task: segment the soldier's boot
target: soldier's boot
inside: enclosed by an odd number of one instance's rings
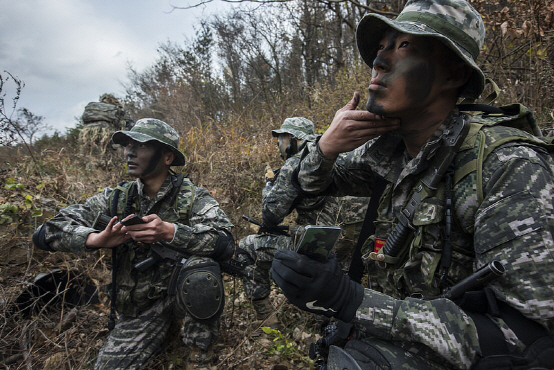
[[[262,326],[267,326],[273,329],[282,330],[281,324],[276,315],[275,310],[270,301],[268,297],[263,299],[257,300],[253,300],[253,305],[256,312],[256,319],[264,322]]]
[[[210,370],[215,369],[214,361],[215,357],[212,345],[211,344],[207,351],[205,351],[196,346],[191,349],[187,358],[185,366],[185,370]]]

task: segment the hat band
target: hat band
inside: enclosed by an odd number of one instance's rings
[[[400,15],[396,18],[396,21],[405,22],[416,22],[424,24],[441,34],[445,36],[469,52],[475,61],[479,55],[480,50],[474,39],[472,38],[459,28],[455,27],[445,26],[450,24],[444,19],[434,14],[411,11],[400,13]]]

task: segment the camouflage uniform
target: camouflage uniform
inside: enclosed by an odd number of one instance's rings
[[[475,171],[460,179],[453,185],[452,262],[449,273],[449,285],[453,285],[479,268],[494,260],[500,261],[506,269],[505,275],[490,284],[496,298],[523,314],[529,324],[537,323],[551,336],[554,332],[554,276],[552,272],[554,223],[553,204],[554,164],[552,158],[542,147],[522,142],[512,142],[497,147],[485,160],[483,166],[484,201],[478,202]],[[470,314],[448,299],[442,298],[427,300],[412,298],[413,293],[434,296],[440,293],[438,264],[440,260],[444,231],[444,178],[436,195],[417,206],[413,222],[416,227],[406,244],[407,250],[396,264],[390,264],[381,268],[383,293],[365,289],[362,303],[357,309],[353,322],[363,339],[346,346],[354,357],[364,352],[368,357],[372,347],[403,359],[403,368],[446,368],[466,369],[475,364],[482,354],[483,344],[480,340],[479,326]],[[325,158],[316,143],[310,145],[302,162],[297,179],[303,190],[315,195],[326,194],[338,195],[353,194],[371,196],[375,173],[385,178],[389,182],[381,199],[374,240],[386,240],[397,223],[400,212],[406,205],[442,144],[440,137],[462,120],[472,119],[455,109],[430,138],[414,159],[408,154],[401,138],[393,133],[384,134],[336,161]],[[436,33],[424,24],[409,17],[410,11],[430,14],[443,11],[438,3],[457,10],[450,15],[439,14],[439,19],[455,24],[474,39],[484,39],[484,29],[475,16],[449,19],[460,15],[460,9],[468,10],[468,4],[458,0],[437,1],[409,1],[396,23],[379,15],[365,16],[358,28],[358,47],[367,64],[374,60],[379,36],[389,25],[403,32],[427,35]],[[525,347],[523,341],[502,318],[487,315],[488,319],[505,337],[497,345],[507,345],[510,354],[521,354]],[[472,77],[462,94],[475,98],[483,90],[482,73],[475,68]],[[463,146],[452,162],[455,171],[462,172],[467,159],[476,149],[469,145]],[[475,51],[462,58],[472,66],[481,43],[476,42]],[[498,140],[497,131],[486,129],[487,143]],[[459,54],[468,51],[448,45]],[[371,243],[365,256],[374,250]],[[464,144],[470,143],[472,138],[468,136]]]
[[[299,190],[293,187],[291,181],[293,171],[301,160],[298,156],[292,156],[285,161],[274,181],[267,182],[263,190],[262,210],[263,224],[268,227],[279,225],[284,219],[288,215],[296,209],[297,213],[295,224],[289,228],[290,236],[267,233],[260,235],[250,235],[242,239],[239,243],[239,258],[250,265],[246,268],[251,271],[252,279],[243,278],[246,294],[249,299],[258,300],[267,297],[270,291],[270,285],[269,272],[275,251],[281,249],[293,250],[297,240],[302,236],[305,225],[340,225],[343,233],[335,246],[334,252],[344,271],[348,271],[352,255],[362,226],[368,203],[368,198],[347,196],[339,198],[335,197],[325,197],[307,198],[301,195]],[[313,124],[305,118],[288,118],[280,130],[274,130],[273,135],[285,132],[290,133],[305,141],[300,145],[299,150],[303,149],[307,142],[313,140]],[[303,126],[304,134],[300,131],[306,120],[310,125]],[[289,123],[296,124],[297,128],[292,125],[288,127]]]
[[[156,263],[146,271],[140,272],[132,266],[153,255],[147,244],[131,240],[117,247],[117,294],[116,305],[119,319],[100,352],[95,369],[139,369],[160,347],[172,322],[179,318],[174,315],[174,296],[168,295],[167,288],[175,263],[167,259]],[[136,183],[136,195],[132,202],[127,202],[122,192],[118,198],[117,214],[120,219],[129,214],[146,215],[154,211],[164,221],[174,223],[176,228],[174,238],[169,245],[193,256],[186,260],[184,267],[212,261],[219,236],[218,230],[230,231],[233,226],[217,203],[206,190],[195,186],[185,177],[175,201],[169,196],[174,188],[175,174],[170,172],[154,199],[149,198],[143,191],[144,186],[140,179],[122,184],[117,188],[124,189]],[[90,198],[83,204],[72,205],[60,210],[59,214],[45,224],[45,241],[52,250],[85,254],[88,250],[85,245],[88,235],[97,231],[91,227],[98,214],[110,215],[113,189],[105,188],[101,193]],[[205,351],[215,338],[218,331],[218,321],[207,323],[195,322],[185,316],[185,345],[196,345]],[[177,150],[178,138],[176,131],[166,132],[163,140],[177,145],[169,145],[176,155],[172,165],[184,165],[184,155]],[[143,135],[147,141],[149,130],[160,129],[155,126],[150,127],[150,120],[138,120],[134,130],[142,128],[145,133],[131,132],[136,135]]]

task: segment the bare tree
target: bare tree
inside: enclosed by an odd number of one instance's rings
[[[18,111],[23,118],[13,117],[17,109],[17,104],[20,98],[22,89],[25,85],[24,82],[7,71],[4,71],[7,76],[0,75],[0,145],[9,146],[21,141],[26,148],[33,161],[37,163],[30,146],[33,136],[39,131],[47,127],[43,122],[43,117],[36,116],[26,109],[22,109]],[[8,97],[7,84],[10,80],[14,82],[15,91],[10,99]],[[11,107],[6,108],[6,99],[12,101]],[[30,140],[28,144],[26,138]]]
[[[21,80],[14,76],[9,71],[4,71],[6,76],[0,74],[0,145],[11,145],[18,141],[18,137],[22,138],[15,120],[14,121],[14,116],[21,93],[22,90],[25,85]],[[6,85],[12,80],[15,90],[11,99],[8,95],[8,91],[9,85]],[[11,104],[6,107],[6,100],[11,100]]]
[[[321,3],[332,7],[335,4],[349,4],[364,10],[366,12],[376,13],[386,15],[397,15],[398,13],[394,11],[390,11],[388,6],[383,7],[378,5],[393,3],[395,1],[365,1],[365,4],[360,1],[354,0],[313,0],[312,3]],[[251,3],[263,5],[278,4],[290,3],[297,0],[220,0],[229,3]],[[204,6],[214,1],[212,0],[191,0],[189,1],[184,1],[185,5],[180,6],[172,5],[173,10],[185,9],[183,10]],[[395,8],[401,7],[405,0],[399,0],[395,2],[401,4]]]
[[[17,125],[21,134],[22,135],[27,138],[29,145],[33,147],[35,135],[39,133],[51,129],[51,126],[45,123],[43,116],[38,116],[34,114],[26,108],[18,108],[18,117],[16,121],[16,125]]]

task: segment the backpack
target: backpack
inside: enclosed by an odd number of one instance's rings
[[[470,130],[459,152],[465,151],[471,158],[464,159],[465,164],[455,171],[453,182],[455,184],[472,172],[476,172],[477,186],[477,194],[479,203],[483,202],[483,181],[482,176],[483,164],[488,155],[498,147],[506,143],[515,141],[533,144],[547,149],[550,153],[554,153],[554,137],[544,137],[531,111],[521,104],[517,103],[500,107],[484,104],[462,104],[457,107],[462,111],[471,114],[472,118]]]
[[[119,129],[122,126],[121,123],[125,116],[125,111],[120,107],[116,105],[99,102],[91,102],[86,105],[84,112],[82,116],[82,120],[85,125],[95,123],[101,122],[105,122]]]

